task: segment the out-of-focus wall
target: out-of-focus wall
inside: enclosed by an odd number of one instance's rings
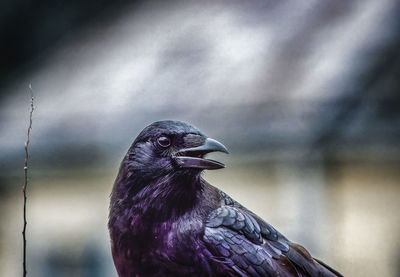
[[[338,164],[324,167],[314,164],[264,164],[236,163],[232,166],[229,162],[227,168],[217,172],[207,172],[204,177],[211,183],[229,194],[238,201],[261,216],[292,240],[305,246],[314,255],[338,269],[347,276],[397,276],[400,242],[400,225],[398,214],[400,207],[399,197],[400,193],[398,164]],[[77,171],[64,175],[34,176],[30,184],[28,208],[28,267],[30,276],[116,276],[112,261],[107,228],[108,198],[117,168],[95,169],[88,174]],[[21,272],[21,194],[14,190],[3,199],[1,206],[3,222],[1,229],[1,276],[19,276]],[[17,183],[11,184],[19,188]]]

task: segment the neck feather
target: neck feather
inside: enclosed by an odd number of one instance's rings
[[[119,213],[129,208],[135,214],[156,221],[163,221],[172,217],[178,217],[194,208],[201,197],[203,186],[199,172],[181,170],[170,174],[163,175],[153,179],[146,178],[147,174],[145,172],[130,170],[122,165],[115,183],[111,197],[110,218],[114,212]]]

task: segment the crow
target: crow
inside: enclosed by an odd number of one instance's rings
[[[324,263],[314,258],[301,246],[291,242],[271,225],[218,189],[206,182],[201,175],[203,169],[216,169],[225,168],[223,163],[203,157],[208,153],[217,151],[227,153],[226,147],[219,142],[206,136],[196,128],[186,123],[178,121],[158,121],[146,127],[133,142],[122,162],[111,195],[109,220],[108,225],[111,241],[112,255],[119,277],[144,276],[305,276],[343,276]]]

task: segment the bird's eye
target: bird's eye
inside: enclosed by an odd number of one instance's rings
[[[165,136],[162,136],[158,138],[157,141],[159,145],[165,148],[165,147],[169,147],[171,143],[170,139],[169,138]]]

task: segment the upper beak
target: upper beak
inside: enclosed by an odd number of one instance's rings
[[[195,147],[188,148],[182,149],[176,153],[174,159],[178,165],[183,168],[188,168],[211,169],[218,169],[226,167],[224,164],[214,160],[208,159],[203,158],[204,155],[211,152],[223,152],[229,154],[227,148],[221,143],[211,138],[207,138],[202,145]]]

